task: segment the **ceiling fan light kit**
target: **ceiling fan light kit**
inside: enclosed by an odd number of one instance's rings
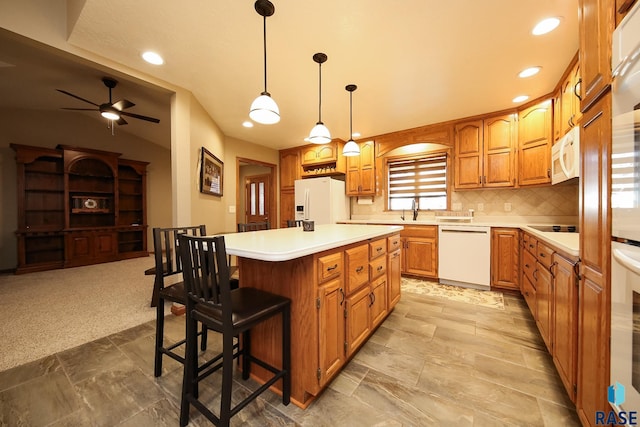
[[[353,140],[352,119],[352,97],[353,93],[358,87],[354,84],[349,84],[344,88],[349,92],[350,96],[350,128],[349,139],[343,148],[343,156],[358,156],[360,153],[360,149],[358,144]]]
[[[255,122],[263,124],[274,124],[280,122],[280,114],[279,109],[276,103],[271,97],[267,89],[267,63],[266,40],[266,18],[273,15],[275,11],[274,5],[268,0],[257,0],[254,5],[256,12],[263,17],[263,41],[264,63],[264,90],[253,102],[250,108],[249,117]]]
[[[329,129],[324,124],[321,117],[322,95],[322,86],[321,67],[323,63],[327,61],[328,58],[326,54],[322,53],[316,53],[313,57],[314,62],[318,63],[319,67],[319,112],[318,121],[314,127],[313,127],[307,140],[316,144],[325,144],[331,142],[331,137]]]
[[[82,111],[96,111],[100,112],[101,116],[119,125],[125,125],[128,123],[123,116],[139,119],[155,123],[159,123],[160,119],[122,111],[135,105],[134,103],[125,99],[120,100],[114,103],[112,100],[112,89],[115,88],[118,82],[114,79],[107,77],[103,77],[102,81],[109,91],[109,101],[102,104],[98,104],[76,95],[64,90],[57,89],[59,92],[95,106],[96,108],[62,108],[67,110]]]

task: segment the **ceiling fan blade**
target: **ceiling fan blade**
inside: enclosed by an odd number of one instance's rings
[[[99,109],[87,108],[71,108],[61,107],[61,109],[69,110],[82,111],[99,111]]]
[[[123,99],[114,103],[112,106],[118,110],[121,111],[125,109],[129,108],[136,105],[134,103],[125,99]]]
[[[148,121],[151,122],[158,123],[161,121],[160,120],[155,118],[136,114],[127,112],[122,112],[119,114],[126,116],[135,118]]]
[[[121,125],[125,125],[129,123],[121,116],[118,120],[115,121],[116,124]]]
[[[62,93],[75,98],[82,101],[86,102],[95,106],[99,107],[99,105],[93,102],[78,96],[64,90],[59,89],[55,89],[58,91]]]

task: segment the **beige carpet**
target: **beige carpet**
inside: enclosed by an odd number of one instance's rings
[[[109,335],[154,319],[156,309],[149,307],[153,284],[153,276],[144,276],[144,270],[153,266],[153,258],[147,257],[111,263],[18,275],[0,275],[0,371]],[[170,313],[168,304],[164,312]]]
[[[435,282],[403,277],[401,285],[403,292],[407,292],[436,297],[456,301],[474,304],[486,307],[504,310],[504,298],[501,292],[490,291],[440,284]]]

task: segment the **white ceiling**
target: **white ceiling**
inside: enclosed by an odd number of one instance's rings
[[[191,0],[183,3],[172,0],[87,0],[72,28],[68,43],[191,91],[225,135],[278,149],[301,145],[318,118],[318,65],[311,59],[315,52],[325,52],[329,59],[322,67],[322,117],[334,138],[349,139],[349,96],[344,86],[353,82],[359,86],[353,95],[353,128],[365,137],[513,107],[512,98],[525,93],[534,98],[551,92],[578,49],[577,0],[375,0],[273,1],[276,13],[267,19],[268,90],[281,109],[281,122],[270,126],[256,124],[251,130],[242,127],[253,99],[263,90],[262,17],[255,12],[253,0]],[[58,87],[100,104],[109,96],[100,79],[106,71],[92,65],[72,63],[67,57],[56,61],[55,72],[40,73],[50,55],[37,54],[29,74],[24,69],[12,75],[10,83],[0,78],[0,90],[23,100],[0,100],[0,107],[16,103],[22,108],[51,108],[88,106],[54,90]],[[114,75],[121,83],[114,91],[114,99],[127,98],[138,105],[127,111],[161,118],[160,125],[130,119],[126,129],[167,146],[169,139],[169,93],[125,76]],[[563,17],[558,30],[535,38],[530,31],[540,19],[550,16]],[[22,61],[24,44],[13,57],[4,33],[0,35],[0,61],[11,63]],[[148,48],[160,52],[167,62],[162,67],[143,63],[140,53]],[[518,72],[531,65],[543,66],[541,74],[527,79],[517,78]],[[33,96],[35,86],[47,94]],[[43,100],[37,107],[32,97]],[[8,67],[0,67],[0,73],[7,73]],[[32,81],[25,80],[33,72]]]

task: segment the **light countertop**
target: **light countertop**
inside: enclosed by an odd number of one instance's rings
[[[530,227],[530,225],[551,225],[538,222],[508,222],[500,220],[482,219],[475,218],[470,222],[457,222],[437,221],[432,219],[412,221],[408,220],[367,219],[349,220],[344,222],[350,224],[384,224],[409,226],[432,225],[473,225],[495,227],[519,228],[527,232],[568,255],[575,257],[579,257],[579,243],[580,233],[558,232],[542,232]]]
[[[391,225],[335,224],[327,224],[325,225],[315,225],[315,231],[303,231],[302,227],[273,229],[250,232],[224,234],[227,253],[236,256],[266,261],[284,261],[293,259],[350,244],[379,237],[402,230],[403,226]]]

